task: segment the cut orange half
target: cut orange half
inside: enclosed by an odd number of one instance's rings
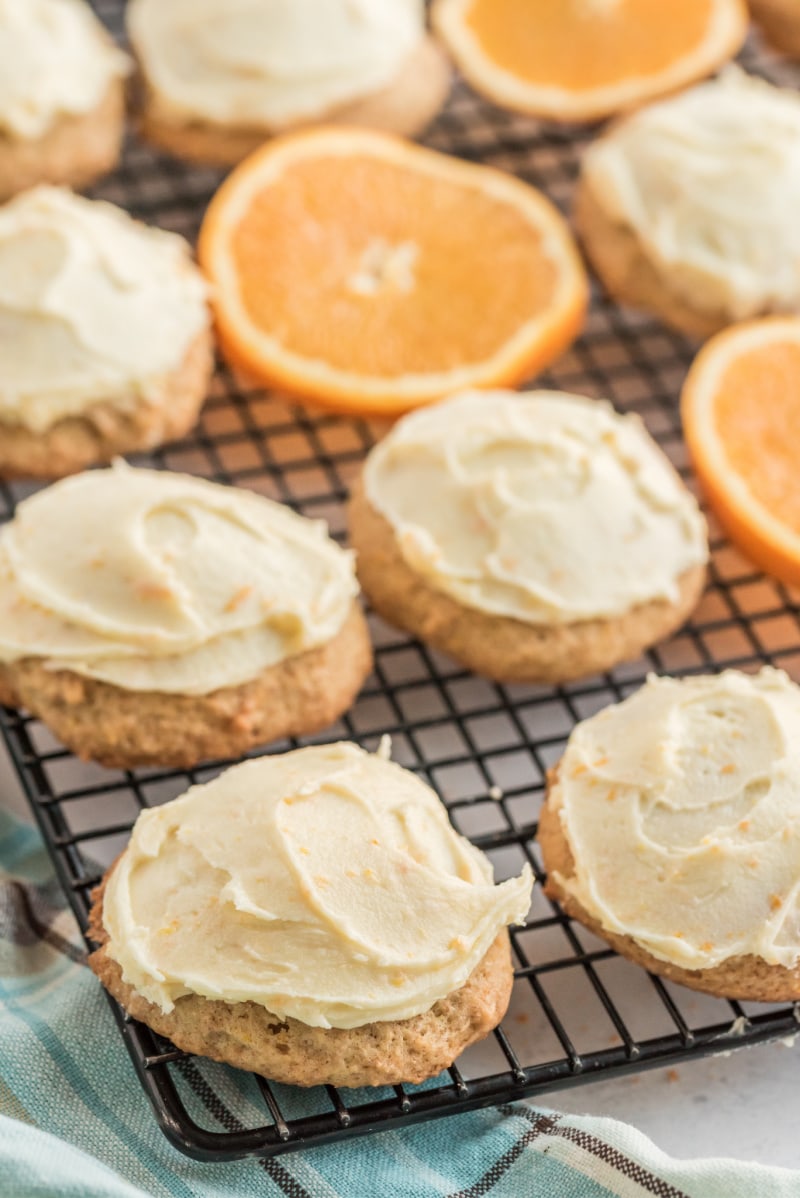
[[[800,468],[797,461],[800,442],[800,317],[770,317],[733,326],[711,339],[698,354],[684,384],[681,402],[685,437],[698,477],[722,526],[746,554],[761,568],[790,584],[800,585]]]
[[[478,90],[501,105],[530,114],[564,122],[598,120],[679,89],[713,72],[739,50],[748,30],[748,13],[744,0],[434,0],[433,23],[469,82]]]
[[[274,139],[242,163],[228,178],[211,202],[200,233],[199,260],[211,281],[220,344],[229,361],[268,385],[342,411],[394,414],[434,400],[461,388],[515,385],[559,356],[581,329],[588,299],[587,278],[569,228],[554,206],[534,188],[501,172],[448,157],[387,134],[331,126]]]

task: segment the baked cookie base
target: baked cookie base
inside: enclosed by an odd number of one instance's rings
[[[107,952],[108,935],[102,923],[103,895],[108,875],[94,892],[88,934],[100,947],[88,958],[91,967],[104,986],[132,1017],[141,1021],[183,1050],[254,1072],[278,1082],[297,1085],[375,1086],[422,1082],[449,1066],[466,1047],[487,1035],[504,1018],[514,981],[507,931],[502,931],[462,988],[439,1001],[427,1012],[404,1021],[375,1022],[355,1029],[316,1029],[289,1017],[284,1023],[255,1002],[231,1004],[194,995],[180,998],[168,1015],[140,995],[123,980],[121,968]]]
[[[777,965],[770,965],[761,958],[750,955],[733,957],[709,969],[690,970],[657,958],[632,938],[607,930],[572,895],[561,888],[552,875],[556,872],[567,880],[575,876],[575,864],[571,849],[562,828],[560,817],[550,800],[550,792],[557,778],[557,767],[548,775],[548,791],[540,817],[538,837],[548,877],[544,889],[547,896],[559,902],[565,912],[611,946],[620,955],[649,971],[690,988],[719,997],[743,1001],[792,1002],[800,999],[800,964],[793,970]]]
[[[377,129],[412,138],[423,131],[443,105],[451,84],[451,70],[446,56],[433,39],[426,36],[408,58],[396,78],[379,92],[347,105],[322,113],[315,119],[295,124],[291,128],[327,123],[346,124]],[[218,166],[233,166],[272,137],[286,132],[288,128],[229,126],[200,121],[182,121],[163,112],[145,79],[142,84],[144,95],[139,124],[140,135],[157,147],[178,157],[199,163]]]
[[[706,574],[704,566],[693,567],[679,578],[679,599],[674,603],[659,600],[638,606],[620,618],[582,621],[564,625],[533,625],[511,617],[491,615],[468,607],[435,588],[404,562],[390,523],[368,503],[361,480],[354,488],[349,508],[350,543],[357,551],[357,571],[363,590],[377,611],[389,621],[456,659],[475,672],[501,682],[561,683],[609,669],[618,663],[638,656],[644,648],[665,637],[684,622],[702,594]]]
[[[149,450],[185,435],[194,427],[206,397],[213,368],[213,343],[210,328],[206,328],[194,339],[179,366],[162,380],[158,388],[159,400],[122,397],[95,402],[80,415],[63,418],[41,433],[0,420],[0,477],[8,479],[23,478],[56,479],[92,466],[109,462],[116,456]]]
[[[609,296],[618,303],[649,311],[670,327],[695,339],[705,339],[732,323],[735,318],[726,312],[692,308],[671,285],[668,274],[663,274],[643,251],[637,238],[631,229],[611,218],[583,175],[577,186],[574,210],[574,223],[585,253]]]
[[[49,670],[41,658],[28,658],[0,665],[0,704],[25,708],[44,722],[75,755],[114,769],[153,765],[188,768],[205,759],[238,757],[248,749],[283,737],[311,733],[327,727],[351,705],[372,665],[372,654],[366,620],[355,602],[339,633],[324,645],[285,659],[247,683],[198,696],[132,691],[66,671]]]
[[[85,114],[59,116],[45,134],[35,139],[22,139],[0,133],[0,202],[41,183],[64,185],[80,190],[114,169],[120,157],[125,118],[125,85],[122,79],[114,79],[98,107]]]
[[[795,0],[749,0],[749,5],[753,19],[760,28],[768,42],[775,48],[791,57],[800,59],[800,8]]]

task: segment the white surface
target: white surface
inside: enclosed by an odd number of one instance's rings
[[[752,1047],[727,1055],[687,1062],[672,1070],[654,1070],[610,1081],[587,1083],[572,1089],[553,1091],[538,1099],[536,1105],[572,1112],[607,1116],[631,1123],[655,1142],[663,1151],[678,1157],[725,1156],[800,1169],[800,1139],[796,1128],[799,1040],[792,1047],[780,1043]],[[0,746],[0,802],[15,813],[29,817],[29,813],[4,749]],[[481,1058],[474,1052],[469,1058],[473,1073],[481,1067]]]
[[[722,1156],[800,1169],[800,1141],[796,1127],[799,1041],[792,1048],[780,1043],[749,1047],[732,1054],[688,1062],[672,1070],[660,1069],[608,1082],[593,1083],[549,1096],[544,1105],[571,1112],[610,1116],[628,1122],[650,1137],[665,1152],[679,1158]]]

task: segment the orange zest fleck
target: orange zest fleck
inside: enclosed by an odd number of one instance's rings
[[[135,589],[137,594],[141,600],[162,602],[174,599],[174,593],[167,585],[149,581],[142,581],[135,584]]]
[[[235,612],[250,596],[254,590],[253,586],[248,584],[241,587],[234,593],[225,605],[223,610],[227,613]]]

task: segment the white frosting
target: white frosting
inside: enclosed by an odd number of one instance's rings
[[[620,416],[606,403],[554,392],[474,392],[405,416],[370,454],[363,472],[368,502],[391,523],[405,562],[435,587],[472,608],[533,623],[556,624],[623,614],[635,605],[657,599],[676,600],[680,575],[707,560],[706,525],[695,501],[635,416]]]
[[[652,677],[638,693],[575,727],[563,757],[550,795],[575,861],[574,878],[555,877],[606,930],[631,937],[656,957],[690,970],[716,966],[729,958],[753,954],[770,964],[793,968],[800,957],[800,689],[782,672],[767,668],[754,677],[734,672],[680,680]]]
[[[695,308],[742,319],[767,311],[797,310],[800,300],[800,97],[729,67],[719,78],[637,112],[588,148],[582,165],[588,183],[610,216],[633,231],[642,249],[678,293]]]
[[[99,105],[113,80],[129,73],[129,60],[115,46],[83,0],[0,0],[0,132],[19,139],[37,139],[44,135],[59,116],[84,115]]]
[[[22,194],[0,209],[0,340],[3,350],[0,378],[0,420],[41,432],[62,418],[78,414],[100,399],[135,404],[140,398],[158,404],[168,375],[181,364],[192,341],[209,324],[205,283],[191,259],[188,245],[182,237],[140,224],[112,204],[84,199],[60,188],[42,186]]]
[[[506,924],[523,922],[530,903],[532,873],[526,864],[521,875],[494,887],[488,859],[454,831],[437,796],[414,775],[351,744],[334,744],[246,762],[163,806],[139,815],[128,847],[111,874],[104,896],[103,922],[110,936],[108,951],[138,993],[168,1012],[187,993],[234,1003],[252,1000],[281,1019],[292,1017],[314,1027],[354,1028],[371,1022],[411,1018],[462,986]]]
[[[322,522],[310,521],[254,493],[182,475],[130,468],[120,461],[110,469],[73,476],[21,502],[13,520],[0,531],[0,661],[41,658],[53,669],[64,669],[129,690],[198,695],[247,682],[278,662],[333,639],[347,618],[357,591],[351,555],[332,543]]]
[[[391,81],[424,34],[424,5],[418,0],[246,0],[131,0],[127,12],[129,33],[157,105],[165,115],[180,119],[278,128],[325,115],[327,111],[376,92]]]

